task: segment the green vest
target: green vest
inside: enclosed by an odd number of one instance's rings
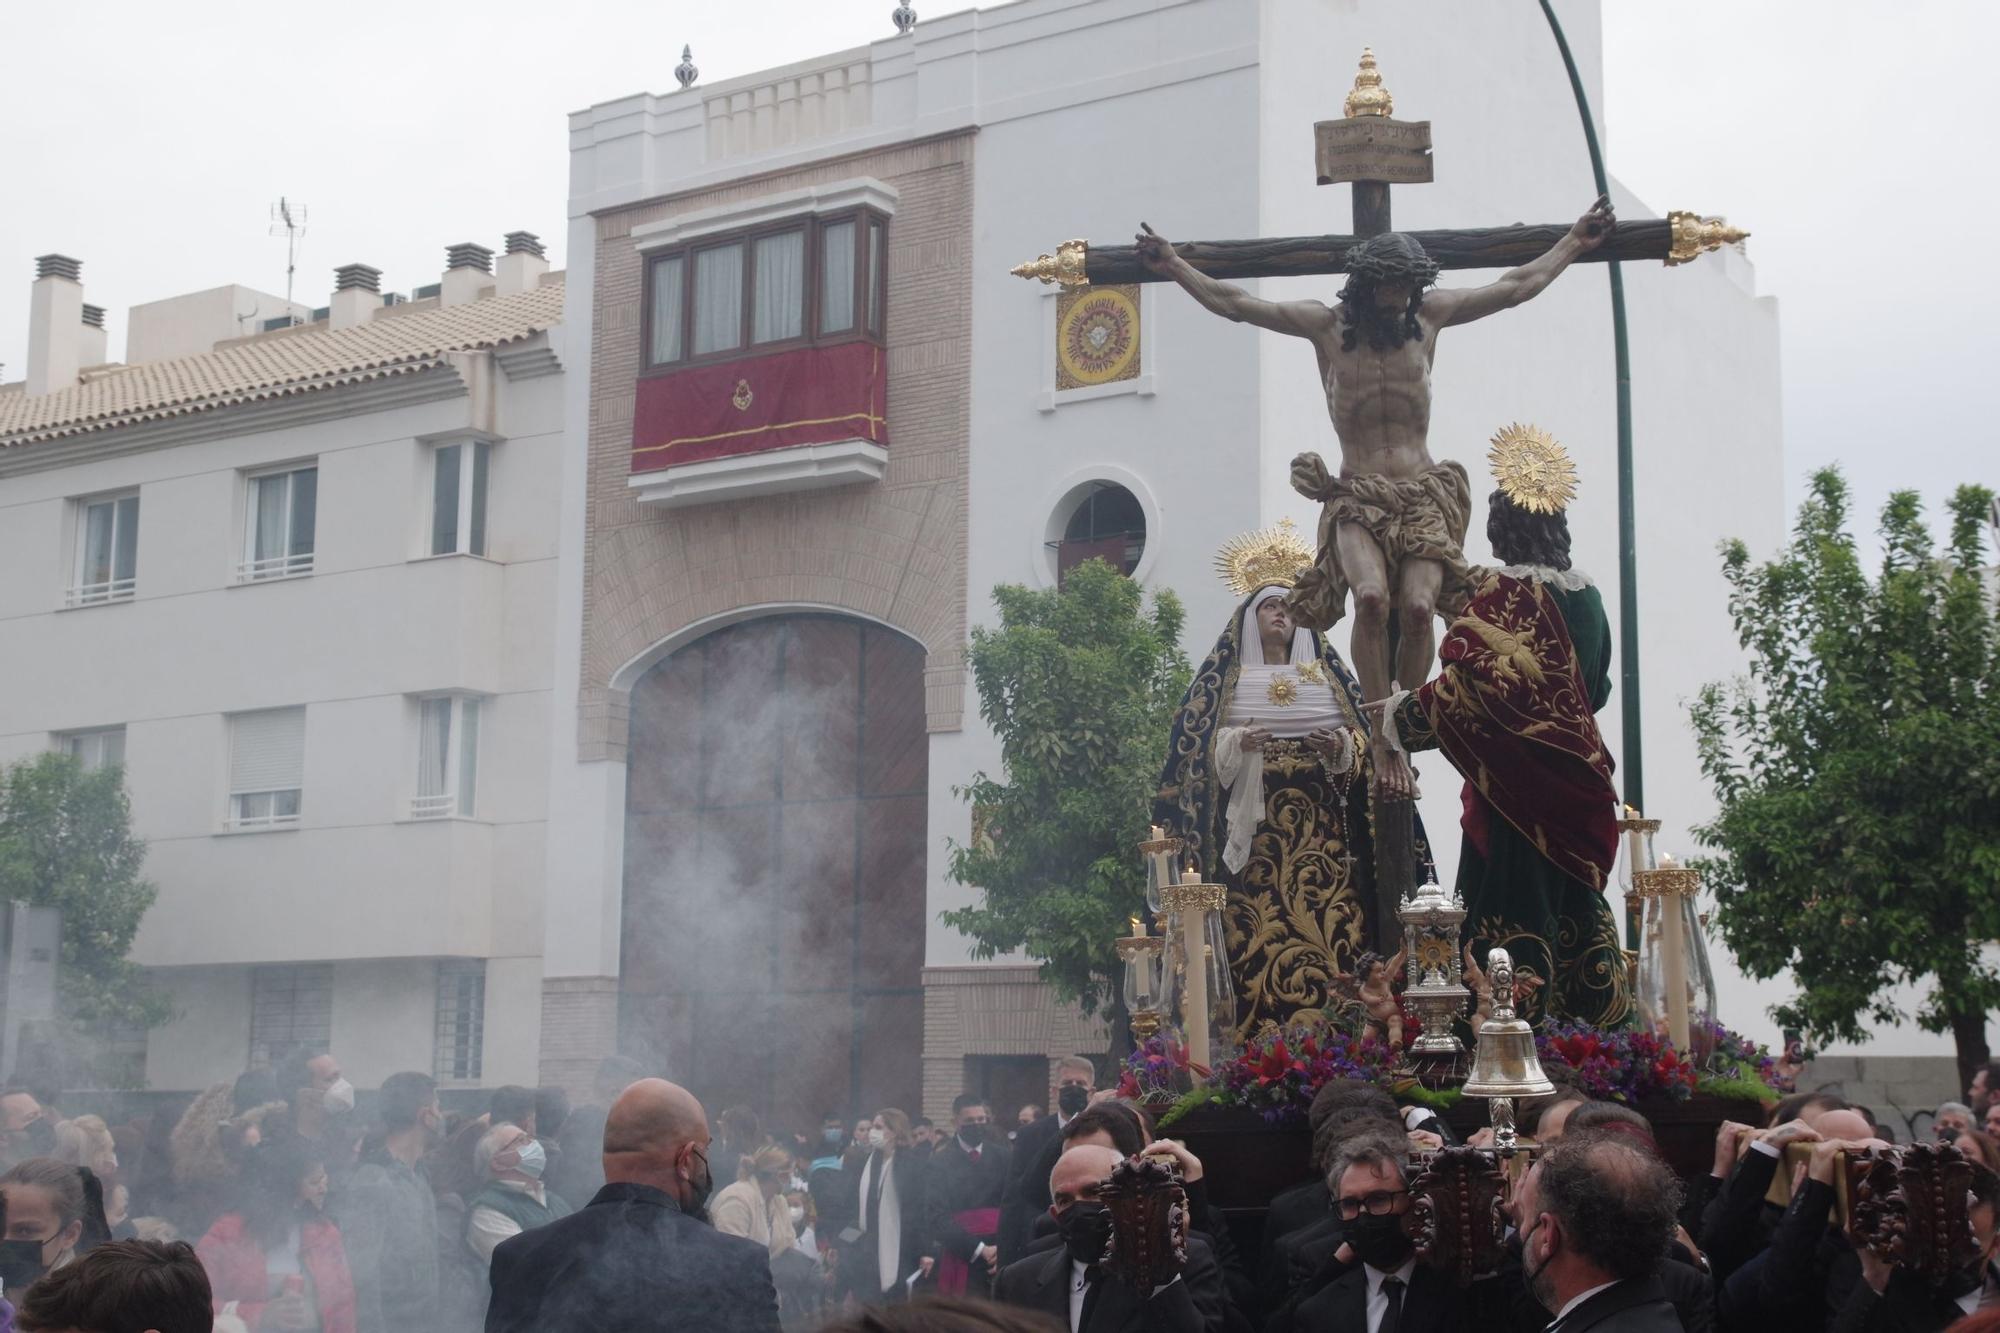
[[[503,1187],[499,1182],[489,1181],[467,1203],[468,1222],[472,1211],[482,1208],[490,1209],[514,1221],[523,1231],[537,1228],[571,1214],[574,1210],[559,1196],[545,1189],[546,1205],[539,1203],[528,1193]]]

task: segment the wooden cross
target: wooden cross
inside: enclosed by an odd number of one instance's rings
[[[1218,280],[1344,273],[1348,250],[1391,228],[1390,186],[1433,181],[1430,123],[1393,120],[1393,98],[1383,84],[1372,49],[1364,49],[1353,89],[1346,97],[1342,119],[1315,123],[1315,161],[1318,184],[1349,183],[1352,189],[1352,234],[1226,241],[1199,241],[1177,244],[1174,251],[1196,269]],[[1386,956],[1397,949],[1401,932],[1395,909],[1415,888],[1413,802],[1372,791],[1376,884],[1371,947]],[[1748,233],[1691,212],[1673,211],[1663,220],[1621,221],[1606,242],[1578,257],[1578,263],[1654,259],[1672,267],[1746,238]],[[1541,256],[1571,229],[1569,223],[1424,231],[1408,233],[1441,269],[1513,268]],[[1068,288],[1165,280],[1141,263],[1134,245],[1098,246],[1073,239],[1011,271],[1016,275]]]

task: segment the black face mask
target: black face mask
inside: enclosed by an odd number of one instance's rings
[[[969,1148],[979,1148],[985,1142],[986,1125],[978,1123],[973,1123],[963,1126],[958,1132],[958,1138]]]
[[[685,1209],[691,1216],[702,1217],[706,1215],[706,1206],[713,1189],[712,1175],[705,1154],[698,1154],[701,1162],[699,1176],[691,1176],[688,1182],[690,1194]]]
[[[6,1293],[15,1294],[23,1291],[44,1273],[43,1254],[43,1243],[25,1240],[0,1241],[0,1282]]]
[[[1343,1238],[1362,1262],[1381,1271],[1390,1271],[1400,1267],[1413,1251],[1413,1243],[1402,1229],[1402,1218],[1396,1214],[1379,1215],[1365,1214],[1344,1223]]]
[[[1065,1084],[1058,1091],[1057,1103],[1060,1114],[1065,1117],[1074,1117],[1087,1107],[1089,1099],[1089,1089],[1077,1084]]]
[[[1101,1203],[1086,1201],[1073,1204],[1058,1218],[1058,1227],[1067,1251],[1073,1260],[1089,1266],[1101,1264],[1107,1259],[1112,1235],[1112,1221],[1108,1208]]]
[[[55,1147],[55,1132],[53,1124],[45,1117],[34,1119],[24,1131],[33,1156],[47,1156]]]

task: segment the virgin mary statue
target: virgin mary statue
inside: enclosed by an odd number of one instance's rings
[[[1186,857],[1228,890],[1224,918],[1238,1008],[1238,1041],[1339,999],[1338,982],[1354,974],[1366,941],[1373,875],[1367,816],[1369,735],[1358,685],[1333,646],[1319,634],[1293,623],[1285,601],[1299,569],[1310,566],[1314,555],[1288,523],[1234,541],[1218,560],[1228,582],[1246,594],[1195,676],[1177,712],[1153,820],[1184,843]]]

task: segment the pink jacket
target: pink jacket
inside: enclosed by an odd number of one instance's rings
[[[270,1284],[263,1246],[246,1228],[241,1214],[231,1212],[220,1216],[195,1248],[209,1276],[218,1315],[229,1302],[237,1302],[236,1313],[254,1333],[269,1300]],[[321,1333],[356,1333],[354,1288],[339,1230],[332,1221],[320,1217],[303,1223],[300,1244],[302,1266],[310,1277],[317,1300]]]

